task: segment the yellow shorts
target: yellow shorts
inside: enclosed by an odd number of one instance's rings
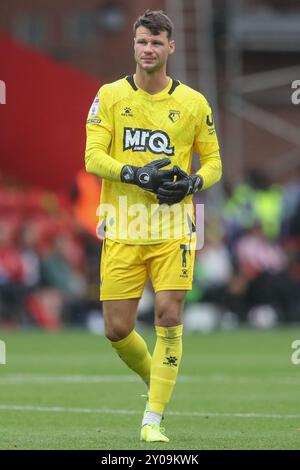
[[[121,243],[108,239],[104,240],[103,245],[101,259],[101,267],[100,300],[111,300],[137,298],[141,297],[149,276],[155,292],[166,290],[192,290],[193,275],[195,252],[193,248],[194,233],[191,240],[189,235],[185,238],[180,240],[176,239],[157,244],[141,245],[130,245]]]

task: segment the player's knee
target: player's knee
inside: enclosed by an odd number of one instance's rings
[[[177,326],[181,324],[182,322],[182,321],[179,317],[171,316],[160,316],[162,317],[157,316],[157,318],[156,322],[157,326],[168,327]]]
[[[174,291],[170,293],[163,292],[159,292],[156,296],[156,324],[159,326],[164,326],[169,327],[176,326],[182,324],[183,318],[183,307],[185,296],[185,291]]]
[[[113,342],[119,341],[127,337],[130,333],[130,332],[126,326],[119,323],[111,323],[105,325],[105,335],[107,339]]]
[[[180,302],[162,302],[157,306],[156,315],[156,322],[158,326],[176,326],[182,323],[182,310]]]

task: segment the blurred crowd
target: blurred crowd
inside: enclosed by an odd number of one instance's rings
[[[33,324],[50,329],[57,329],[66,324],[84,324],[87,312],[98,307],[99,290],[98,286],[99,240],[77,221],[74,205],[71,199],[40,190],[11,186],[0,188],[0,321],[2,326],[27,325]]]
[[[187,324],[193,331],[205,315],[211,320],[231,319],[231,323],[250,323],[268,327],[279,322],[300,322],[300,179],[299,175],[280,185],[269,184],[262,175],[252,173],[244,182],[238,185],[227,195],[221,208],[205,206],[206,222],[204,247],[196,254],[194,289],[187,295]],[[101,305],[99,301],[99,266],[101,242],[95,235],[92,227],[82,225],[78,208],[80,185],[75,185],[68,197],[30,188],[3,184],[0,188],[0,325],[8,327],[34,325],[49,329],[57,329],[67,325],[87,326],[101,332]],[[153,297],[148,285],[139,307],[139,320],[146,322],[153,322]]]
[[[225,200],[221,213],[216,216],[208,211],[204,248],[197,255],[194,289],[188,296],[189,301],[216,306],[213,311],[209,310],[211,316],[216,312],[222,317],[234,319],[240,323],[247,323],[263,327],[272,326],[280,322],[300,322],[300,177],[298,172],[283,185],[269,184],[263,175],[254,172],[248,175],[247,180],[235,187]]]

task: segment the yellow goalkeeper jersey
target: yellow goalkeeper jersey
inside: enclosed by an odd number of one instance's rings
[[[154,160],[167,157],[171,160],[171,164],[162,169],[170,169],[176,164],[190,175],[193,151],[199,154],[201,167],[198,173],[203,177],[203,190],[217,182],[221,176],[221,161],[211,108],[203,95],[178,81],[171,79],[167,87],[157,94],[151,95],[137,86],[133,76],[128,76],[115,82],[102,86],[98,92],[90,109],[87,120],[86,170],[103,178],[100,204],[98,209],[99,221],[98,230],[107,237],[124,243],[135,244],[159,243],[164,240],[185,235],[190,228],[190,219],[192,215],[192,196],[188,196],[175,207],[159,206],[155,195],[134,185],[120,182],[120,173],[123,166],[127,164],[142,166]]]

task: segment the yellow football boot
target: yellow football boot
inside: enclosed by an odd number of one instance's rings
[[[163,428],[159,427],[159,425],[155,423],[150,423],[152,424],[147,424],[141,427],[140,441],[151,442],[169,442],[169,438],[163,434],[164,430]]]

